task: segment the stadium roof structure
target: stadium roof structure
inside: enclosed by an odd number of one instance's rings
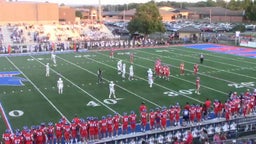
[[[192,26],[188,26],[184,27],[178,30],[178,32],[182,32],[191,33],[200,33],[201,31],[201,30]]]

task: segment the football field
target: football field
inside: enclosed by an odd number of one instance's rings
[[[207,97],[212,100],[218,99],[223,102],[228,99],[228,92],[235,91],[239,94],[249,89],[253,91],[255,87],[256,75],[256,59],[189,48],[181,46],[173,46],[162,48],[147,48],[135,49],[115,50],[114,60],[109,58],[109,51],[95,51],[60,53],[56,55],[57,67],[54,66],[49,54],[0,57],[0,101],[2,106],[0,124],[0,134],[8,127],[14,129],[20,129],[24,126],[38,125],[42,122],[58,122],[61,117],[66,117],[70,122],[75,115],[82,118],[90,116],[96,116],[100,118],[104,115],[118,113],[134,111],[138,114],[139,107],[142,101],[146,104],[149,109],[179,103],[182,107],[187,101],[191,104],[197,104],[204,103]],[[154,69],[154,64],[157,58],[161,59],[162,64],[170,66],[171,74],[169,81],[154,76],[154,83],[152,88],[149,87],[147,76],[147,70],[150,68]],[[126,65],[126,78],[122,78],[117,72],[117,60],[122,60]],[[130,53],[134,54],[134,66],[135,79],[131,81],[128,80],[130,61]],[[114,80],[117,99],[109,99],[109,82]],[[57,89],[57,80],[61,77],[64,82],[64,90],[63,94],[58,94]],[[200,95],[195,94],[195,82],[198,75],[201,81]],[[98,84],[97,70],[100,68],[103,72],[103,83]],[[185,65],[185,76],[179,75],[179,66],[182,61]],[[45,77],[45,64],[50,63],[50,77]],[[197,76],[193,75],[193,67],[195,63],[199,64],[199,71]],[[204,54],[205,60],[203,64],[199,63],[199,57],[200,53]]]

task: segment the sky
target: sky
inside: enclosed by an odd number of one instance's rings
[[[97,5],[99,2],[99,0],[17,0],[20,1],[28,1],[43,2],[47,2],[45,1],[56,3],[60,3],[58,4],[64,3],[66,5]],[[115,5],[120,4],[137,3],[144,3],[149,1],[151,0],[101,0],[101,4],[103,5],[110,4]],[[172,1],[182,2],[186,2],[189,0],[169,0]],[[194,2],[203,1],[205,0],[190,0],[190,2]],[[169,1],[167,0],[155,0],[156,2],[163,1]]]

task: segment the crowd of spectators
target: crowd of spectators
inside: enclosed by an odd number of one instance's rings
[[[188,103],[182,107],[177,103],[176,105],[172,105],[168,108],[164,106],[160,108],[152,109],[148,110],[144,102],[140,106],[138,115],[133,110],[129,113],[124,112],[122,116],[116,112],[113,117],[111,114],[104,116],[100,119],[96,117],[79,118],[75,116],[70,123],[64,116],[55,125],[51,122],[29,127],[24,126],[21,132],[18,128],[13,134],[8,128],[3,135],[3,142],[8,143],[18,141],[30,141],[38,143],[51,142],[55,137],[57,142],[64,141],[67,143],[82,141],[83,142],[88,141],[95,142],[100,140],[117,138],[119,136],[124,136],[130,134],[136,134],[137,132],[156,131],[165,131],[168,129],[174,129],[174,131],[170,132],[164,136],[159,134],[158,137],[149,137],[146,141],[150,144],[155,142],[160,143],[191,144],[194,138],[198,138],[200,143],[206,144],[211,142],[209,136],[213,137],[213,143],[221,143],[229,137],[235,137],[237,130],[237,124],[233,121],[229,121],[237,117],[246,117],[255,113],[255,105],[256,89],[251,93],[248,89],[246,92],[239,95],[235,92],[230,92],[230,98],[223,104],[216,99],[213,103],[208,98],[203,105],[191,105]],[[186,117],[185,111],[188,111],[188,119],[184,118]],[[209,123],[210,119],[214,119],[215,123]],[[184,131],[181,130],[186,127],[191,129]],[[130,139],[129,143],[133,143],[134,139]],[[221,119],[223,123],[218,123]],[[210,125],[205,126],[207,123]]]

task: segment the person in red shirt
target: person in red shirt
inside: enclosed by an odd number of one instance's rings
[[[184,109],[188,110],[189,112],[190,106],[189,102],[186,102],[186,106],[185,104]]]
[[[117,136],[118,136],[119,125],[120,123],[120,117],[118,113],[115,113],[115,116],[113,117],[114,127],[114,135]]]
[[[174,121],[175,115],[175,107],[171,105],[170,104],[169,111],[168,110],[169,114],[170,126],[174,126],[174,123],[175,119]]]
[[[127,134],[128,130],[129,117],[126,112],[123,114],[122,121],[122,132],[123,134]]]
[[[146,107],[145,102],[142,102],[139,108],[140,113],[144,111],[147,111],[147,105]]]
[[[176,104],[175,109],[175,125],[179,125],[178,126],[180,125],[180,115],[181,109],[179,105],[180,104]]]
[[[197,74],[199,70],[199,65],[198,64],[194,64],[194,75],[198,75]]]
[[[154,110],[152,109],[150,109],[149,118],[149,122],[150,130],[153,130],[155,127],[155,120],[156,114]]]
[[[198,124],[202,125],[201,124],[202,118],[203,108],[202,103],[201,105],[197,105],[196,110],[196,117]]]
[[[48,126],[46,130],[46,133],[48,141],[48,143],[53,144],[54,142],[54,133],[55,129],[52,122],[50,122],[49,121]]]
[[[219,116],[219,101],[217,100],[215,100],[213,104],[215,117],[218,118]]]
[[[143,112],[142,111],[140,115],[141,119],[141,131],[145,132],[146,131],[147,119],[148,115],[145,109]]]
[[[208,110],[209,112],[210,106],[211,108],[211,103],[212,103],[210,99],[209,101],[208,97],[205,102],[207,112]]]
[[[170,74],[170,67],[166,66],[164,70],[164,73],[166,80],[169,80]]]
[[[75,141],[77,144],[78,139],[77,136],[78,136],[77,132],[78,128],[78,124],[73,120],[72,119],[71,128],[71,133],[72,141]]]
[[[68,123],[67,123],[63,126],[64,134],[64,139],[65,143],[70,143],[71,141],[71,125]]]
[[[99,122],[100,128],[101,138],[106,138],[107,134],[107,121],[105,116],[102,116],[102,120],[100,121]]]
[[[193,126],[194,125],[196,113],[196,109],[195,105],[191,105],[190,109],[189,110],[189,114],[190,122]]]
[[[132,133],[135,134],[136,124],[136,119],[137,115],[133,112],[135,111],[131,111],[131,114],[129,115],[129,119],[131,130]]]
[[[4,144],[12,144],[12,138],[13,136],[10,130],[8,128],[3,135],[2,136],[2,137]]]
[[[109,114],[107,118],[107,125],[108,137],[113,137],[113,126],[114,124],[112,116]]]
[[[33,144],[33,139],[34,141],[33,136],[34,136],[32,132],[31,134],[31,131],[28,129],[27,129],[25,134],[23,135],[24,139],[24,144]]]
[[[82,143],[86,143],[86,142],[88,139],[88,133],[87,129],[88,131],[88,126],[87,122],[83,119],[81,119],[79,124],[80,130],[79,128],[80,132],[80,138]]]
[[[57,142],[57,143],[61,143],[62,133],[63,127],[63,125],[60,120],[59,122],[55,124],[55,131]]]
[[[160,117],[161,121],[160,119],[161,123],[161,128],[162,130],[166,130],[167,119],[168,113],[165,106],[162,108],[161,115],[161,119]]]
[[[94,117],[94,122],[93,120],[94,126],[94,136],[95,140],[98,140],[99,138],[99,124],[98,117]]]
[[[197,77],[196,80],[196,88],[195,93],[199,95],[200,95],[200,77]]]
[[[95,137],[94,138],[95,134],[95,130],[94,126],[95,128],[94,124],[95,124],[93,120],[93,117],[90,117],[89,120],[88,124],[89,128],[89,139],[90,141],[94,141]]]
[[[187,138],[184,143],[185,144],[193,144],[193,136],[191,131],[189,129],[187,133]]]
[[[43,144],[44,142],[44,135],[45,137],[43,129],[40,128],[40,126],[37,126],[36,135],[36,143],[39,144]]]
[[[23,144],[24,140],[23,136],[22,135],[19,131],[16,131],[15,135],[12,137],[12,143],[15,144]]]
[[[184,65],[183,61],[180,65],[180,75],[184,75],[185,71]]]

